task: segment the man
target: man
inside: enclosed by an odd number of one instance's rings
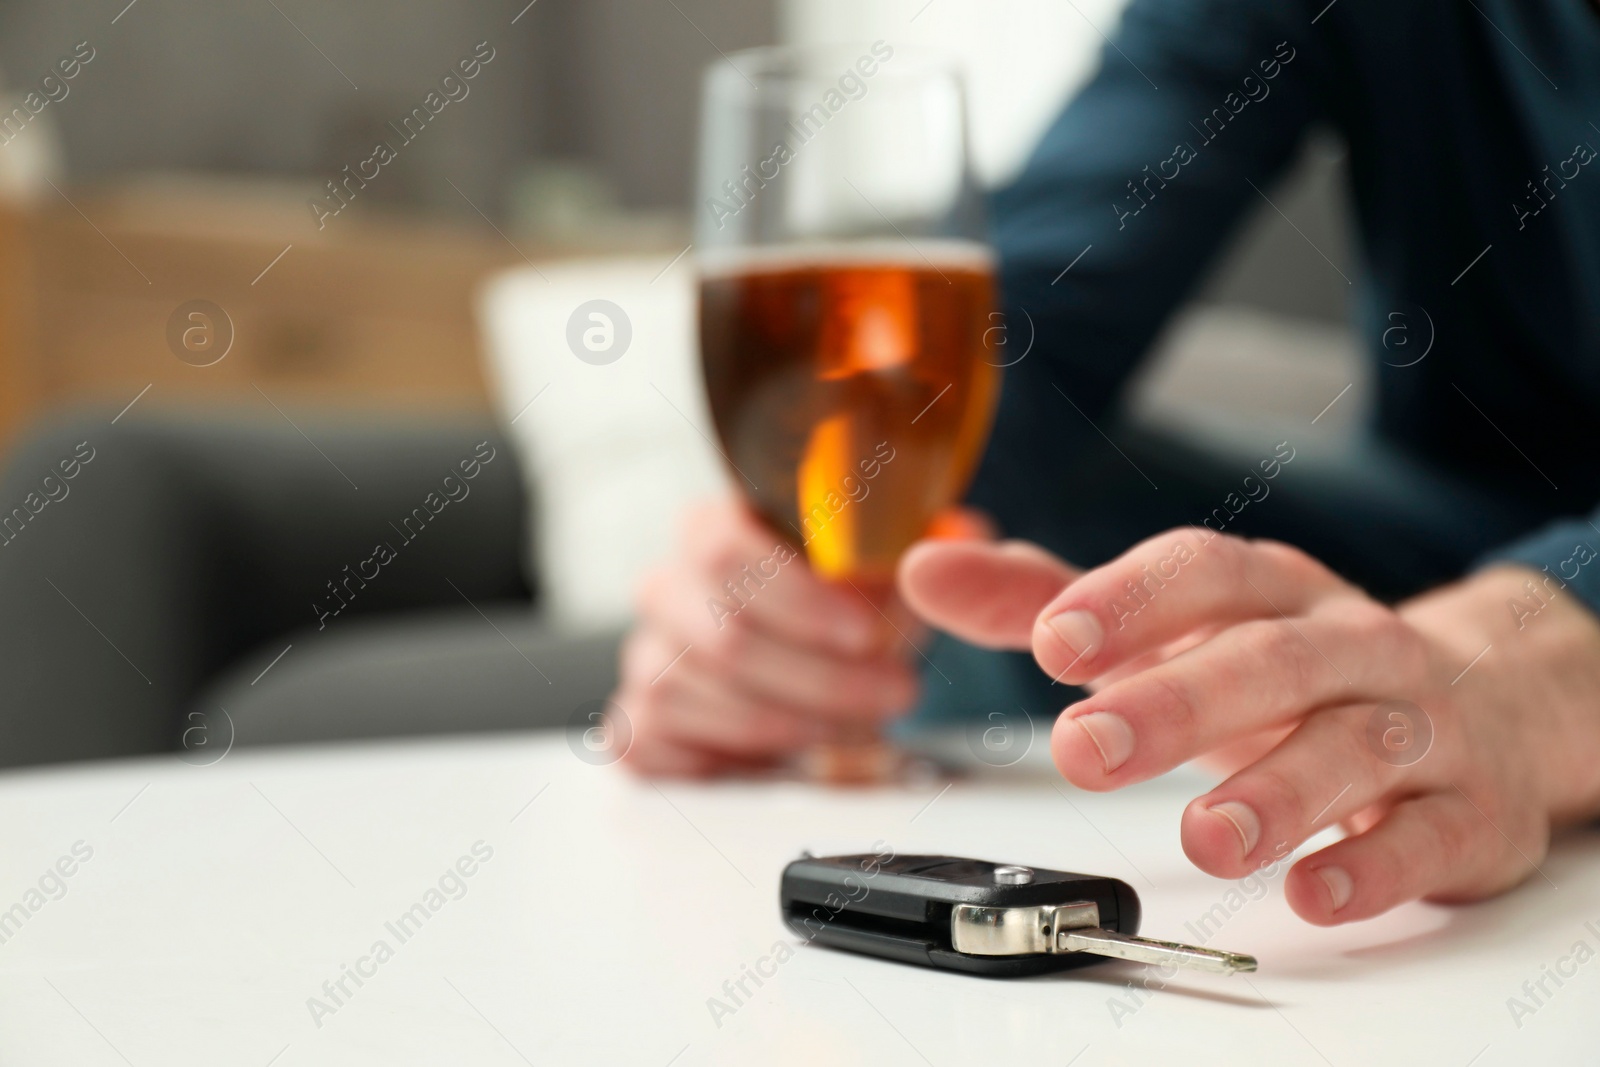
[[[1306,920],[1324,925],[1371,917],[1409,899],[1469,899],[1501,891],[1530,876],[1555,825],[1600,814],[1600,517],[1600,466],[1593,454],[1600,400],[1600,166],[1600,12],[1582,0],[1416,0],[1134,0],[1095,77],[1049,130],[1023,175],[994,202],[1010,321],[1036,324],[1034,353],[1009,370],[995,434],[970,498],[1012,541],[925,542],[901,561],[900,594],[917,616],[977,646],[1030,651],[1037,710],[1061,708],[1051,747],[1062,774],[1084,789],[1115,789],[1200,757],[1229,776],[1182,813],[1183,847],[1203,871],[1233,879],[1336,822],[1349,836],[1297,862],[1285,884],[1290,905]],[[1378,412],[1359,463],[1327,464],[1274,449],[1243,470],[1116,424],[1115,403],[1157,330],[1315,122],[1344,136],[1366,268],[1359,284],[1363,332],[1376,338],[1391,310],[1424,308],[1438,330],[1433,352],[1412,366],[1377,366]],[[632,763],[646,773],[704,774],[773,757],[899,714],[917,699],[914,672],[864,600],[793,568],[718,630],[702,607],[733,571],[771,551],[772,536],[730,503],[692,516],[682,552],[644,585],[615,700],[633,720]],[[988,697],[1024,691],[997,656],[988,662]],[[1068,704],[1073,684],[1092,694]]]

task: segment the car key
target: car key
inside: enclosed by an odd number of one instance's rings
[[[786,924],[800,936],[829,946],[915,964],[996,977],[1016,977],[1070,969],[1108,957],[1226,974],[1256,970],[1257,960],[1248,955],[1138,937],[1140,902],[1133,888],[1119,879],[944,856],[897,856],[889,852],[827,857],[804,855],[784,868],[779,899]]]

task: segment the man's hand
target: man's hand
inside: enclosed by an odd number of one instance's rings
[[[1082,789],[1109,790],[1152,777],[1199,756],[1230,776],[1183,812],[1181,841],[1196,866],[1218,877],[1241,878],[1332,824],[1343,824],[1348,836],[1297,863],[1286,880],[1288,902],[1307,921],[1326,925],[1366,918],[1413,899],[1465,900],[1500,892],[1528,877],[1545,854],[1552,824],[1600,812],[1600,623],[1544,574],[1511,567],[1490,570],[1392,609],[1379,603],[1293,547],[1184,528],[1153,537],[1107,565],[1080,575],[1029,544],[920,544],[902,560],[899,585],[909,605],[931,623],[977,644],[1032,650],[1040,666],[1059,683],[1089,686],[1093,696],[1065,709],[1051,735],[1054,760],[1064,775]],[[1533,616],[1507,606],[1513,601],[1541,609]]]
[[[905,631],[914,627],[900,604],[876,606],[851,585],[824,582],[809,569],[803,553],[760,524],[739,502],[730,500],[699,508],[688,515],[681,548],[671,560],[645,577],[638,590],[638,625],[622,647],[620,686],[611,699],[628,716],[632,736],[626,759],[634,769],[650,774],[699,775],[769,763],[807,746],[876,730],[880,723],[911,708],[917,694],[917,679],[906,658],[911,649],[885,616]]]

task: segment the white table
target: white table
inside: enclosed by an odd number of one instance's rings
[[[1183,775],[1111,796],[1077,793],[1036,765],[920,791],[830,792],[792,784],[655,785],[576,760],[562,738],[513,738],[233,754],[209,767],[159,759],[0,776],[0,910],[12,907],[80,840],[93,857],[77,865],[0,946],[0,1063],[97,1065],[510,1064],[959,1064],[1512,1064],[1600,1061],[1600,962],[1588,961],[1517,1027],[1506,1002],[1581,941],[1600,947],[1600,835],[1566,839],[1523,890],[1490,904],[1456,910],[1415,904],[1358,926],[1322,931],[1295,920],[1278,893],[1230,909],[1223,884],[1190,868],[1178,847],[1178,812],[1203,783]],[[1214,943],[1260,956],[1260,973],[1239,977],[1185,976],[1152,993],[1129,993],[1148,972],[1117,962],[1066,976],[1007,982],[969,978],[803,946],[731,1014],[714,1021],[708,1001],[778,943],[799,944],[778,921],[778,871],[802,849],[860,851],[881,839],[898,852],[941,852],[1120,875],[1142,892],[1148,933],[1176,938],[1218,902],[1230,913]],[[481,840],[493,854],[403,942],[385,924],[395,921]],[[369,976],[336,1006],[322,989],[384,939],[394,955],[360,964]],[[335,1010],[314,1021],[307,1000],[315,995]]]

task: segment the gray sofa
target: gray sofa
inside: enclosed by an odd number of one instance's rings
[[[434,421],[266,414],[219,418],[155,409],[113,420],[114,411],[83,411],[50,420],[12,452],[0,484],[0,604],[0,674],[6,685],[0,766],[178,750],[200,759],[229,745],[315,741],[413,733],[554,726],[612,687],[617,636],[553,634],[540,620],[536,589],[523,572],[527,509],[516,459],[487,420]]]

